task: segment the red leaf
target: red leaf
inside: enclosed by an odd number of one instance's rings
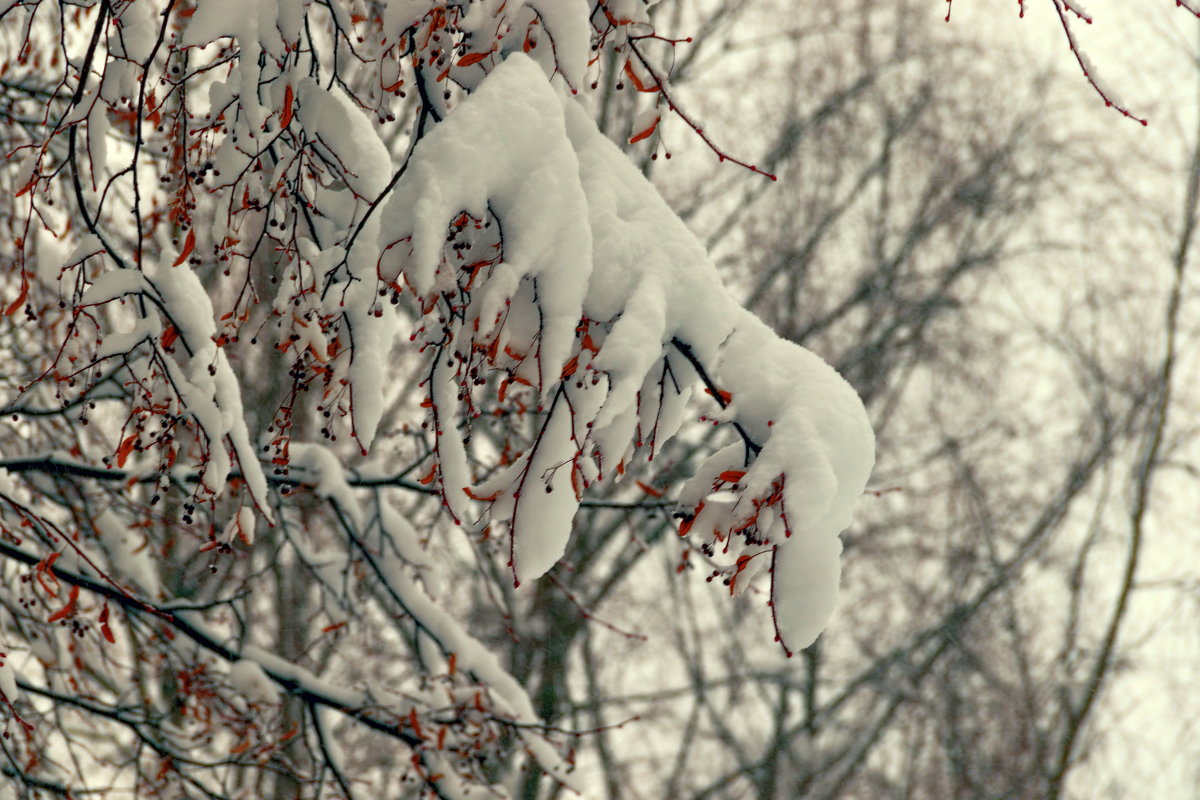
[[[578,356],[574,356],[564,365],[561,376],[564,379],[574,374],[578,368]]]
[[[185,241],[183,249],[177,259],[173,262],[172,266],[176,267],[184,263],[194,248],[195,244],[195,233],[194,229],[189,229]]]
[[[637,480],[636,483],[644,492],[652,497],[658,498],[663,496],[663,491],[655,488],[647,484],[640,480]]]
[[[491,55],[491,51],[480,53],[472,53],[465,55],[457,61],[457,65],[463,67],[470,66],[478,63]]]
[[[660,118],[656,117],[651,125],[640,132],[637,133],[628,140],[631,145],[649,137],[655,130],[659,122]]]
[[[418,481],[422,485],[429,485],[437,478],[437,465],[433,464],[428,473]]]
[[[173,325],[168,325],[161,335],[160,339],[161,345],[164,350],[169,350],[177,339],[179,333],[177,328]]]
[[[288,85],[285,90],[284,103],[280,118],[280,125],[281,129],[288,127],[292,119],[293,113],[294,92],[292,86]]]
[[[409,722],[415,734],[419,738],[424,739],[415,707],[410,709]]]
[[[718,476],[718,480],[728,483],[735,483],[741,479],[746,474],[744,470],[728,470],[723,472]]]
[[[35,171],[27,183],[14,195],[14,199],[20,197],[32,189],[37,183],[40,177]]]
[[[53,623],[68,617],[74,613],[79,592],[79,586],[72,586],[67,603],[63,608],[56,612],[48,619],[48,623]]]
[[[16,299],[3,309],[3,316],[10,316],[16,313],[23,305],[27,299],[29,288],[29,283],[26,276],[22,273],[22,282],[20,291]]]
[[[730,577],[729,586],[730,595],[732,596],[735,591],[737,578],[739,577],[741,572],[745,569],[751,558],[751,556],[744,554],[738,557],[736,565],[736,570],[733,576]]]
[[[705,505],[703,501],[696,506],[691,516],[686,518],[681,521],[679,529],[679,536],[686,536],[690,531],[696,520],[699,516]]]
[[[117,450],[117,467],[122,469],[126,462],[128,457],[132,451],[137,440],[137,435],[135,434],[127,437],[119,446]]]
[[[633,69],[631,61],[627,60],[624,66],[624,72],[630,79],[636,89],[641,92],[653,93],[659,91],[660,88],[657,82],[651,86],[643,82]]]
[[[705,393],[711,396],[715,396],[719,397],[723,404],[728,404],[731,400],[731,396],[730,392],[723,390],[717,390],[716,395],[714,395],[713,389],[705,388]]]

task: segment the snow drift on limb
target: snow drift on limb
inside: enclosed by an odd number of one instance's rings
[[[735,427],[744,441],[705,460],[679,494],[681,533],[701,537],[712,560],[728,564],[731,588],[769,561],[776,629],[786,650],[809,645],[823,627],[833,607],[838,577],[839,540],[874,463],[873,436],[861,401],[845,381],[815,354],[783,340],[731,298],[700,244],[623,153],[604,136],[576,102],[554,89],[534,61],[519,53],[508,56],[452,114],[415,147],[408,170],[382,213],[380,251],[397,253],[381,280],[405,283],[420,299],[426,315],[418,325],[418,340],[435,354],[426,386],[437,423],[437,474],[446,505],[457,520],[469,515],[472,501],[487,503],[491,519],[510,530],[515,582],[538,579],[563,555],[580,498],[591,483],[620,472],[635,455],[649,458],[676,433],[691,387],[699,383],[722,405],[721,420]],[[487,412],[529,416],[530,442],[484,472],[469,456],[471,422]],[[499,381],[498,404],[487,390]]]

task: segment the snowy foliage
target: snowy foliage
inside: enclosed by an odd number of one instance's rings
[[[265,729],[309,718],[324,763],[347,795],[345,755],[326,733],[344,720],[397,739],[413,751],[408,778],[447,798],[509,791],[487,759],[516,746],[564,785],[573,781],[563,737],[542,727],[528,693],[444,600],[432,532],[456,525],[484,544],[482,558],[500,557],[523,592],[563,558],[580,505],[597,492],[670,505],[685,543],[736,593],[762,572],[778,637],[787,652],[810,645],[835,606],[842,533],[873,466],[873,436],[856,393],[819,356],[781,339],[732,299],[700,244],[620,149],[599,131],[578,95],[599,71],[594,52],[613,52],[656,107],[637,124],[649,131],[672,109],[665,77],[637,48],[649,29],[646,3],[567,0],[389,3],[209,0],[198,4],[104,3],[74,12],[66,71],[36,56],[5,62],[9,80],[30,88],[22,102],[51,121],[10,135],[4,188],[14,203],[15,269],[5,279],[5,326],[27,358],[21,383],[4,400],[19,436],[5,438],[2,543],[6,577],[30,597],[24,626],[72,625],[73,683],[105,697],[107,676],[150,678],[108,648],[121,641],[169,666],[170,684],[143,686],[144,703],[178,714],[155,784],[207,779],[173,755],[207,736],[247,765],[295,745]],[[256,637],[243,623],[266,608],[251,576],[274,565],[308,575],[321,600],[307,611],[323,635],[364,637],[375,625],[397,626],[368,652],[407,642],[417,655],[392,688],[366,689],[365,666],[332,650],[321,674],[295,661],[314,642]],[[13,671],[48,698],[64,691],[62,638],[50,636],[0,666],[9,719],[26,725],[29,771],[52,742],[37,705],[18,712]],[[684,462],[689,476],[659,501],[653,468],[675,438],[712,451]],[[50,35],[35,3],[7,9],[3,37],[19,49]],[[214,575],[242,576],[231,595],[200,593],[185,565],[199,554]],[[399,491],[440,498],[440,512],[396,500]],[[266,712],[290,696],[307,707],[282,719]],[[78,481],[80,499],[53,486],[53,475]],[[716,447],[700,431],[711,424],[732,434]]]

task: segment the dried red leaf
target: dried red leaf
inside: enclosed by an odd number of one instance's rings
[[[624,71],[637,90],[641,92],[651,93],[658,92],[660,87],[657,82],[652,85],[649,85],[642,81],[632,66],[632,61],[626,60],[624,67]]]
[[[137,441],[137,435],[135,434],[127,437],[119,446],[117,450],[117,464],[118,468],[123,468]]]
[[[652,497],[659,498],[663,496],[663,491],[655,488],[647,484],[640,480],[637,480],[636,483],[644,492]]]
[[[478,63],[491,55],[491,51],[480,53],[472,53],[465,55],[457,61],[457,65],[461,67],[471,66]]]
[[[20,291],[16,299],[3,309],[3,316],[10,316],[16,313],[24,304],[28,296],[29,284],[27,277],[22,273],[22,281]]]
[[[184,263],[190,255],[195,245],[195,233],[194,229],[189,229],[185,241],[184,246],[179,256],[171,265],[176,267]]]
[[[679,529],[679,536],[686,536],[690,531],[705,505],[702,500],[695,508],[692,514],[681,521]]]
[[[75,613],[77,599],[79,594],[79,586],[72,586],[66,605],[48,619],[49,624],[59,621],[68,617]]]
[[[561,378],[564,379],[574,374],[578,368],[578,356],[574,356],[564,365]]]
[[[408,721],[415,734],[419,738],[424,739],[416,709],[414,707],[410,709]]]
[[[570,478],[573,491],[577,501],[582,500],[582,493],[578,476],[579,472],[577,468],[573,466],[570,474]]]
[[[652,123],[648,127],[637,133],[629,139],[629,144],[634,144],[647,138],[655,131],[660,120],[657,116]]]
[[[731,400],[731,393],[724,390],[717,390],[716,395],[714,395],[713,389],[705,388],[705,393],[711,396],[715,396],[719,397],[724,404],[728,404]]]
[[[14,199],[20,197],[31,190],[37,183],[40,178],[40,176],[35,172],[30,178],[25,185],[14,194]]]

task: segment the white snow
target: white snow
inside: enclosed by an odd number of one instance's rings
[[[7,658],[0,658],[0,693],[3,693],[4,699],[11,703],[16,702],[19,698],[19,690],[17,685],[15,672],[9,663]]]
[[[154,599],[160,597],[161,583],[158,572],[156,554],[146,536],[118,516],[117,512],[110,508],[100,513],[94,521],[101,545],[107,554],[119,580],[129,580],[149,598]]]
[[[386,147],[372,126],[364,111],[353,102],[339,86],[327,90],[311,78],[305,77],[298,82],[296,117],[309,137],[318,141],[320,150],[336,163],[344,167],[344,174],[340,175],[357,194],[372,202],[383,190],[391,176],[391,157]]]
[[[277,686],[267,675],[259,664],[253,660],[243,658],[233,663],[229,669],[230,685],[244,696],[247,701],[253,705],[271,705],[277,703],[279,699],[279,690]]]
[[[755,532],[754,553],[776,548],[773,591],[778,632],[786,648],[806,647],[823,627],[835,605],[840,540],[874,463],[873,435],[863,407],[853,389],[817,355],[781,339],[729,296],[704,249],[631,162],[565,92],[556,91],[532,59],[514,52],[414,148],[408,172],[382,211],[380,249],[411,236],[411,257],[399,267],[419,295],[436,299],[465,289],[464,273],[445,249],[448,224],[462,211],[483,220],[491,210],[501,227],[502,259],[476,276],[459,327],[444,335],[441,324],[420,328],[437,353],[429,390],[437,416],[437,458],[445,500],[457,519],[467,515],[466,493],[490,498],[492,518],[510,525],[514,576],[522,583],[543,575],[565,552],[581,478],[602,478],[628,457],[633,440],[647,452],[662,445],[681,424],[685,397],[676,397],[674,384],[696,382],[693,358],[730,402],[719,417],[740,427],[751,443],[724,449],[703,463],[680,497],[682,511],[692,513],[705,501],[699,535],[709,537],[729,559],[751,554],[735,531]],[[529,381],[545,410],[535,442],[517,463],[471,491],[471,473],[457,420],[468,384],[461,366],[490,344],[494,368]],[[588,348],[576,334],[582,318],[587,318]],[[758,555],[746,579],[771,555]],[[594,462],[574,475],[578,462]]]
[[[357,497],[345,478],[345,472],[339,459],[333,451],[321,444],[292,441],[289,446],[290,468],[307,472],[309,478],[313,483],[313,490],[318,496],[329,499],[336,503],[340,510],[350,515],[355,524],[361,526],[361,513]]]
[[[273,519],[267,500],[267,481],[246,427],[240,385],[223,349],[216,346],[216,325],[212,303],[207,290],[187,263],[178,266],[162,265],[144,271],[144,275],[158,295],[184,343],[193,353],[185,365],[175,359],[187,357],[179,353],[174,357],[163,352],[163,361],[171,371],[171,379],[185,406],[208,440],[208,458],[201,479],[201,484],[215,493],[222,491],[233,466],[230,453],[235,454],[250,493],[259,510],[269,522]]]
[[[127,294],[133,294],[145,291],[149,286],[139,271],[130,269],[116,269],[102,273],[82,295],[80,304],[85,306],[102,304]]]
[[[590,268],[591,235],[587,225],[587,205],[577,178],[577,159],[562,134],[563,107],[541,71],[529,58],[515,53],[490,73],[485,82],[446,119],[432,130],[414,150],[408,170],[382,209],[381,248],[411,235],[412,257],[404,272],[419,294],[457,286],[456,266],[440,265],[448,225],[461,210],[483,220],[491,207],[504,224],[504,288],[514,291],[517,281],[527,276],[536,278],[547,317],[543,320],[541,360],[547,371],[556,375],[564,364],[579,317]],[[493,293],[478,314],[484,336],[490,331],[507,292]]]
[[[588,0],[527,0],[529,6],[534,9],[549,35],[558,67],[569,85],[575,89],[582,88],[586,76],[587,63],[590,55],[591,29],[588,21],[590,13]]]

